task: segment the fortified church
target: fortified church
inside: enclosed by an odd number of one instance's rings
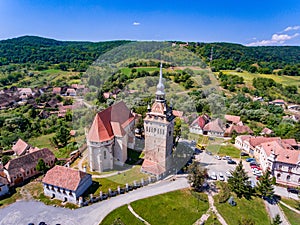
[[[92,125],[87,135],[87,141],[90,171],[102,172],[105,170],[113,169],[113,165],[123,165],[127,159],[127,148],[134,149],[135,142],[134,135],[135,116],[127,107],[124,102],[121,101],[96,114]],[[170,167],[168,159],[172,154],[173,142],[174,120],[175,116],[173,115],[172,108],[168,106],[165,97],[164,85],[162,79],[162,64],[160,67],[160,73],[159,82],[157,86],[156,97],[154,104],[152,106],[148,105],[148,111],[144,120],[145,145],[144,152],[144,161],[141,170],[146,173],[154,175],[165,175]]]

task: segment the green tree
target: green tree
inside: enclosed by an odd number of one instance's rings
[[[282,223],[279,213],[278,215],[277,213],[272,222],[272,225],[278,225]]]
[[[70,131],[64,124],[61,124],[61,125],[58,129],[53,138],[53,140],[54,144],[61,147],[65,147],[70,139],[71,138]]]
[[[265,197],[271,198],[273,196],[274,192],[274,188],[272,182],[272,178],[270,176],[270,172],[271,171],[267,170],[260,179],[257,185],[257,191],[260,196]]]
[[[43,159],[41,157],[38,161],[37,165],[36,166],[36,170],[40,172],[45,173],[47,170],[48,169]]]
[[[247,198],[247,199],[250,198],[251,194],[251,184],[249,180],[249,178],[243,167],[242,161],[240,161],[238,165],[237,165],[235,169],[232,173],[232,178],[231,176],[228,180],[229,189],[237,194],[237,197],[241,198],[243,196]]]
[[[173,141],[173,142],[176,147],[181,136],[181,124],[182,126],[181,119],[177,117],[176,116],[174,126]]]
[[[202,167],[201,166],[199,163],[193,162],[188,168],[188,181],[191,185],[196,191],[201,191],[204,183],[208,177],[207,169]]]
[[[7,155],[3,155],[2,158],[2,165],[4,166],[11,158],[11,157]]]

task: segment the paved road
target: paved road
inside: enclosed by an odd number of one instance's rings
[[[65,225],[98,225],[102,219],[113,210],[125,204],[128,204],[134,201],[163,193],[188,187],[189,185],[187,182],[186,178],[178,178],[174,181],[162,181],[133,191],[124,195],[121,195],[105,201],[96,203],[90,206],[74,210],[52,207],[54,206],[47,206],[42,203],[34,201],[20,201],[0,210],[0,225],[26,225],[31,222],[37,224],[41,221],[43,221],[50,225],[60,224]]]
[[[279,204],[271,204],[266,201],[264,201],[265,204],[271,218],[275,218],[275,217],[278,213],[280,217],[282,222],[281,225],[290,225],[290,224],[286,218],[284,214],[280,209],[278,205]]]

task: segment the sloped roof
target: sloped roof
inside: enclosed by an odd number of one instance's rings
[[[249,142],[251,146],[255,147],[263,143],[267,142],[276,141],[274,140],[278,140],[281,138],[279,137],[270,137],[256,136],[258,137],[253,137],[249,139]]]
[[[199,126],[202,130],[207,123],[208,123],[210,118],[206,115],[201,115],[192,122],[191,126]]]
[[[273,151],[276,156],[276,161],[281,162],[292,164],[296,164],[300,162],[300,151],[296,150],[295,150],[289,145],[284,143],[280,140],[274,140],[276,141],[267,142],[263,143],[260,145],[264,151],[265,151],[267,156],[270,156]]]
[[[225,119],[228,121],[233,122],[231,123],[238,124],[240,121],[240,116],[229,115],[225,115]]]
[[[155,175],[159,175],[163,173],[164,171],[165,173],[165,169],[158,163],[145,159],[144,160],[142,166],[142,170],[148,173]]]
[[[117,103],[98,113],[97,113],[95,117],[87,138],[89,141],[100,142],[111,140],[115,135],[118,136],[124,136],[125,131],[123,129],[126,125],[130,123],[134,118],[133,114],[132,114],[123,101]]]
[[[172,111],[174,116],[178,117],[182,117],[183,115],[183,111],[174,110]]]
[[[47,148],[43,148],[43,149],[35,151],[32,152],[14,159],[11,159],[4,167],[8,172],[10,176],[13,176],[17,174],[25,172],[25,171],[36,167],[37,163],[40,158],[44,160],[46,162],[54,161],[55,157],[53,153]]]
[[[230,134],[232,134],[233,130],[234,131],[238,134],[248,133],[249,134],[253,134],[253,132],[248,126],[244,125],[240,126],[236,125],[231,125],[230,127],[226,129],[225,133]]]
[[[224,132],[224,130],[222,125],[222,121],[218,118],[206,124],[203,129],[205,131],[221,132],[220,133]]]
[[[48,171],[42,181],[44,183],[59,187],[65,189],[73,191],[76,191],[79,186],[81,181],[87,176],[91,176],[91,175],[81,171],[66,167],[57,165]]]
[[[270,129],[266,127],[261,131],[261,134],[267,134],[268,135],[273,133],[273,130]]]
[[[14,144],[16,145],[13,145],[12,149],[17,155],[21,155],[30,147],[28,143],[27,143],[21,139],[17,139],[19,140]]]
[[[60,94],[61,90],[61,87],[53,87],[53,89],[52,93],[55,93]]]
[[[298,144],[295,139],[282,139],[282,143],[283,142],[286,144],[288,144],[292,146],[297,146]]]

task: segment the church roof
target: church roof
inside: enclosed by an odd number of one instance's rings
[[[124,127],[128,125],[134,118],[133,114],[132,114],[123,101],[113,105],[102,111],[97,113],[95,117],[92,125],[88,134],[87,138],[89,141],[100,142],[111,140],[115,136],[124,136],[125,134]]]

